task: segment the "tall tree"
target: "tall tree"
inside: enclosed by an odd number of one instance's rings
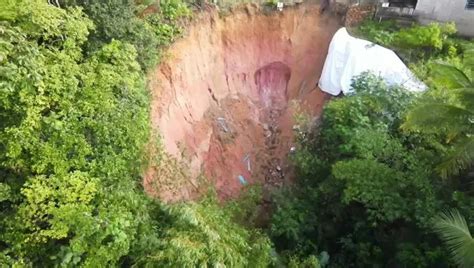
[[[474,70],[474,49],[470,49],[465,52],[464,63],[468,71],[464,71],[454,66],[443,63],[438,63],[433,66],[432,76],[437,84],[442,85],[453,98],[448,100],[439,98],[422,104],[412,109],[408,114],[405,122],[402,128],[429,133],[445,133],[447,138],[447,142],[452,145],[443,162],[439,164],[437,169],[443,177],[457,174],[461,171],[472,166],[474,162],[474,80],[471,74]]]

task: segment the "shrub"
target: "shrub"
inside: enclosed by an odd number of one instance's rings
[[[390,20],[379,22],[371,20],[364,20],[358,27],[356,30],[356,34],[362,38],[366,39],[383,46],[390,46],[393,42],[395,30],[396,32],[399,28],[395,22]]]
[[[182,28],[179,23],[181,19],[190,17],[191,13],[187,6],[180,0],[171,0],[161,1],[160,6],[159,13],[148,15],[143,18],[137,15],[139,7],[148,4],[146,3],[137,4],[132,0],[109,0],[90,3],[86,0],[64,0],[63,5],[67,7],[74,6],[80,6],[89,17],[96,25],[95,29],[89,36],[89,42],[86,43],[87,51],[92,53],[113,40],[117,40],[134,45],[137,52],[137,59],[143,70],[147,70],[157,64],[159,57],[159,47],[168,45],[182,34]]]
[[[164,220],[170,223],[161,227],[160,237],[159,250],[150,253],[146,261],[150,265],[161,267],[214,267],[218,266],[239,267],[267,267],[271,262],[271,243],[266,237],[255,231],[248,231],[234,222],[217,203],[212,195],[198,203],[191,203],[169,206],[164,208]]]
[[[401,244],[418,249],[420,262],[430,265],[450,262],[445,256],[429,254],[439,249],[434,245],[418,246],[421,241],[437,240],[432,234],[428,234],[430,220],[438,211],[441,201],[437,199],[438,194],[443,192],[439,178],[433,172],[433,167],[440,158],[436,137],[404,133],[400,129],[406,111],[412,104],[417,96],[399,87],[389,87],[379,78],[370,74],[364,74],[353,81],[354,94],[343,98],[333,100],[324,107],[322,123],[313,139],[306,139],[294,158],[298,177],[297,185],[275,196],[275,209],[272,219],[271,234],[279,250],[302,256],[309,256],[315,252],[327,251],[331,257],[330,264],[343,267],[350,263],[362,266],[410,265],[407,250],[401,259]]]
[[[441,25],[437,23],[432,23],[426,26],[420,26],[416,25],[412,27],[402,29],[395,34],[394,41],[394,45],[403,48],[417,48],[433,50],[441,50],[446,41],[448,37],[456,33],[456,27],[454,23],[450,23]]]
[[[96,26],[112,40],[84,53],[82,48],[87,47],[88,35],[95,25],[76,7],[61,9],[40,0],[4,5],[9,9],[1,12],[0,30],[5,38],[0,43],[0,187],[0,261],[2,265],[27,267],[32,266],[104,267],[124,265],[171,266],[218,265],[264,267],[271,261],[269,239],[257,231],[245,229],[232,221],[232,216],[223,211],[214,199],[191,204],[164,205],[146,198],[140,186],[144,148],[150,136],[149,125],[149,97],[145,87],[144,74],[137,60],[136,45],[114,39],[113,35],[129,34],[120,29],[109,29],[109,24]],[[109,4],[120,5],[125,2],[108,1],[89,6],[97,13],[96,22],[110,13]],[[131,18],[130,11],[124,10],[126,18]]]
[[[424,66],[423,62],[436,58],[454,58],[459,55],[461,48],[459,44],[461,40],[452,37],[457,31],[454,23],[448,23],[444,24],[432,23],[428,25],[419,25],[415,24],[410,27],[401,27],[393,21],[387,21],[377,22],[370,20],[365,20],[356,30],[356,34],[364,38],[381,45],[389,48],[397,52],[406,63],[411,63],[419,69]],[[422,74],[422,71],[417,73]]]

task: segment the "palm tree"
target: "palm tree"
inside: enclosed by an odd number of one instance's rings
[[[451,65],[442,63],[438,63],[434,65],[432,76],[437,82],[442,84],[451,92],[454,97],[455,101],[451,102],[440,100],[424,103],[410,111],[407,116],[406,121],[402,127],[405,129],[409,129],[427,133],[439,133],[440,131],[447,132],[448,142],[452,144],[452,149],[441,164],[437,168],[442,177],[459,174],[459,172],[473,165],[474,159],[474,79],[468,77],[468,75],[459,69]],[[474,75],[474,48],[465,52],[464,62],[464,66],[471,69]]]
[[[447,212],[440,215],[434,219],[434,229],[450,250],[453,258],[458,266],[470,268],[474,267],[474,239],[469,230],[465,219],[456,209],[451,211]]]

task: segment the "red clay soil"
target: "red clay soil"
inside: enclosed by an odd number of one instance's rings
[[[306,4],[265,15],[257,6],[250,5],[233,11],[223,18],[214,10],[201,15],[195,24],[190,27],[186,36],[171,47],[167,58],[150,77],[150,87],[152,91],[152,125],[155,131],[160,134],[166,151],[188,167],[189,177],[186,182],[175,184],[181,189],[170,192],[170,185],[165,185],[169,180],[156,175],[156,167],[150,166],[144,176],[144,186],[148,193],[159,197],[166,201],[174,201],[196,197],[196,185],[200,184],[199,178],[204,178],[214,185],[220,198],[225,199],[237,196],[244,185],[258,182],[277,187],[286,181],[291,170],[286,160],[293,143],[294,107],[301,107],[313,117],[318,116],[327,97],[316,87],[332,36],[340,26],[339,19],[326,15],[319,15],[319,5]]]

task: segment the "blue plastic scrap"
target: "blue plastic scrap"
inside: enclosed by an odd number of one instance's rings
[[[241,184],[243,185],[247,185],[248,183],[242,175],[239,175],[238,178]]]

